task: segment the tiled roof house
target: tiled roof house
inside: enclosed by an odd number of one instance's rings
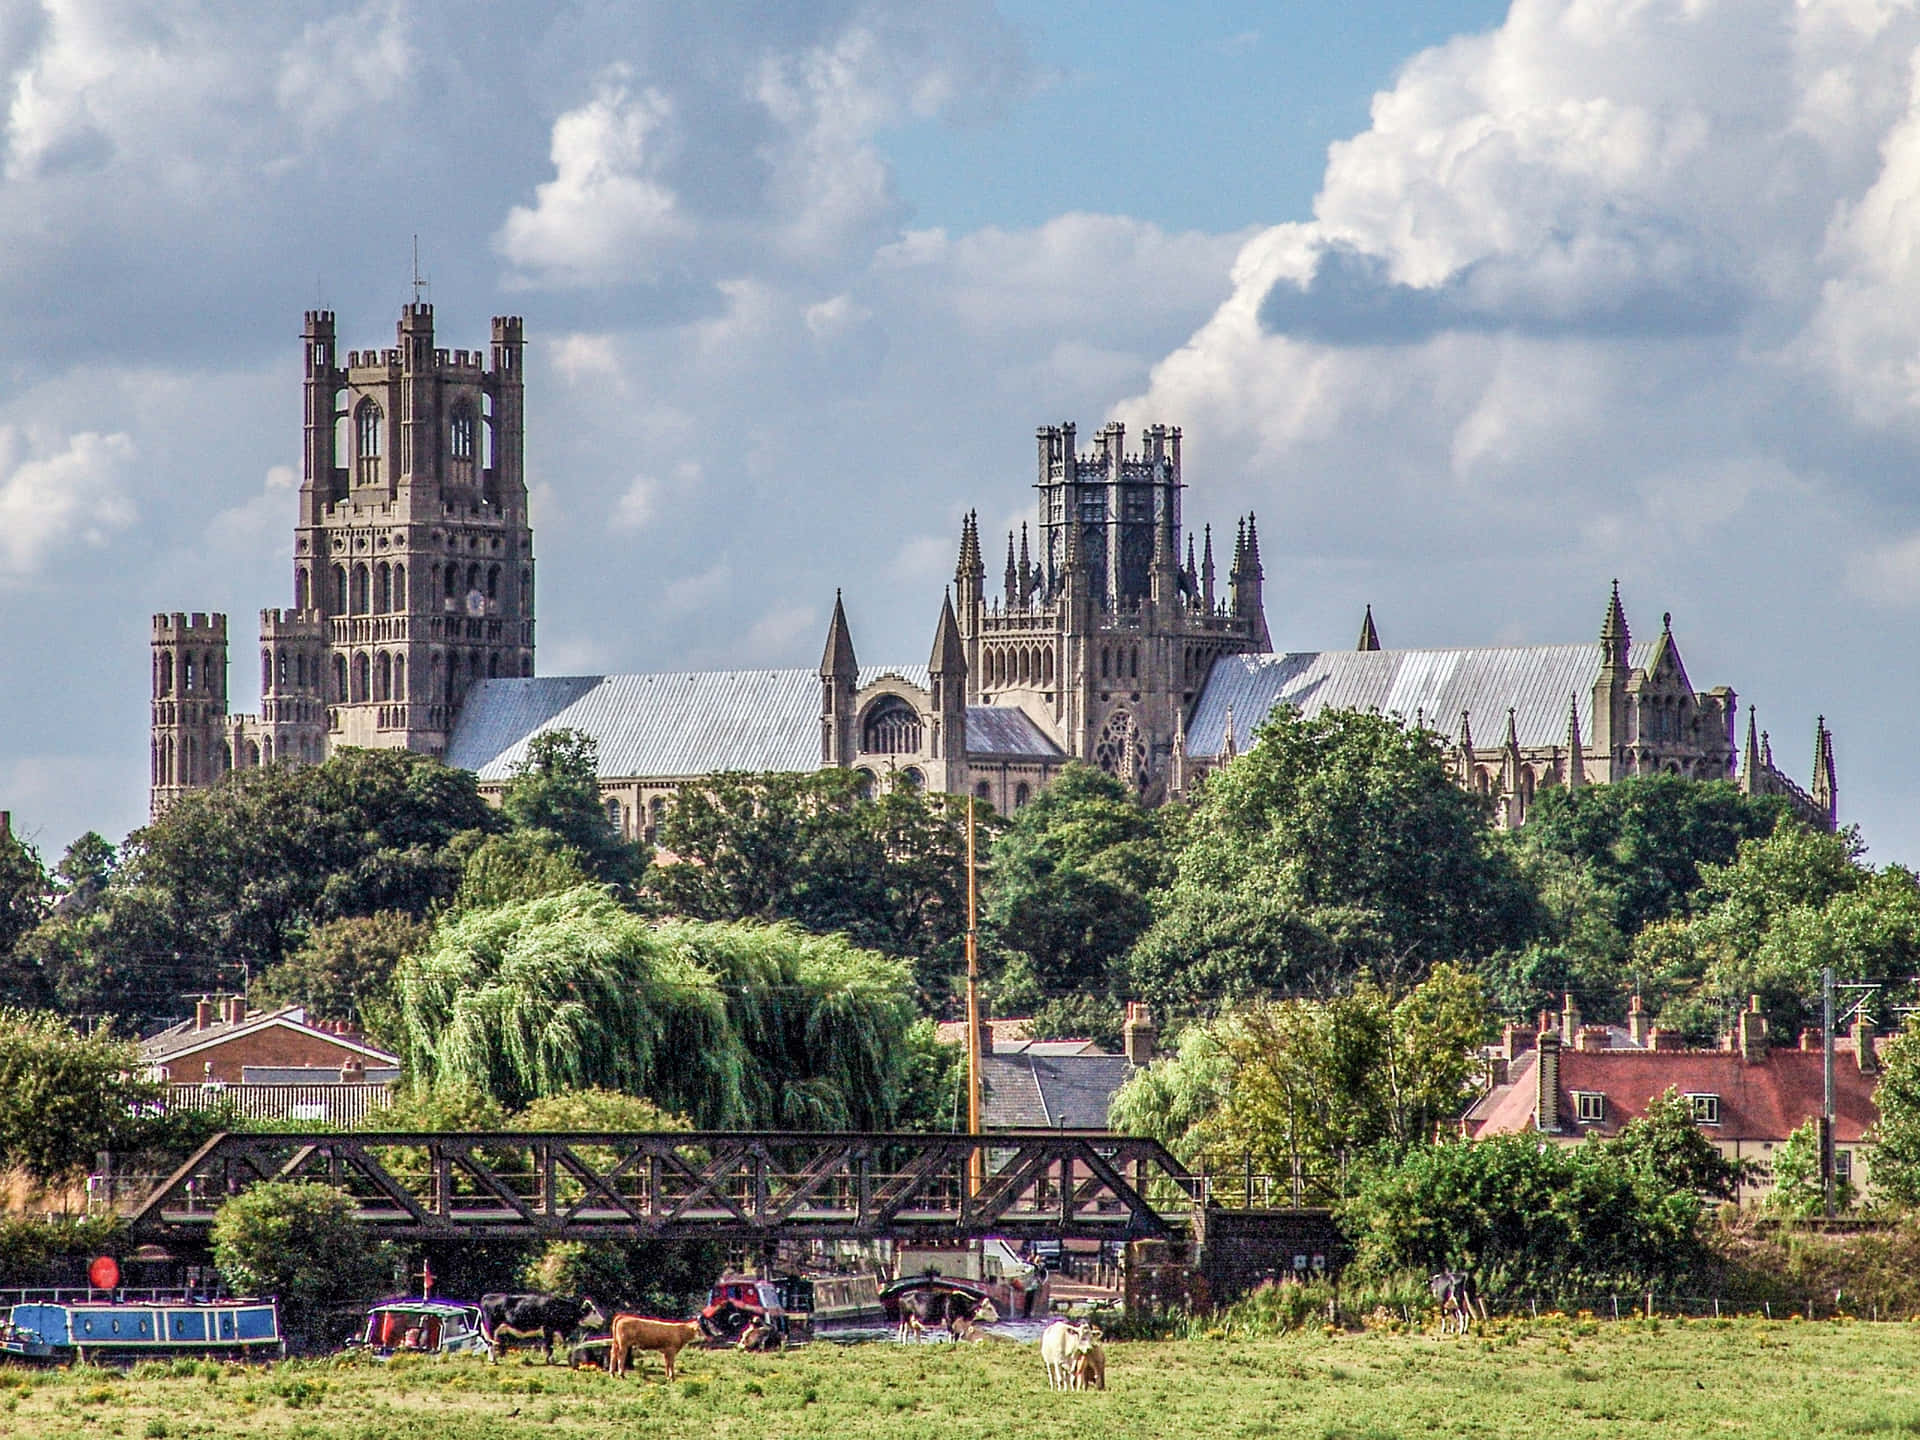
[[[1738,1198],[1746,1203],[1770,1192],[1772,1154],[1798,1127],[1822,1114],[1823,1058],[1817,1032],[1805,1031],[1795,1049],[1769,1045],[1765,1020],[1755,1007],[1742,1013],[1719,1049],[1682,1049],[1678,1036],[1648,1025],[1637,998],[1627,1027],[1585,1026],[1570,996],[1556,1024],[1544,1013],[1538,1033],[1511,1026],[1491,1060],[1493,1084],[1465,1115],[1462,1127],[1471,1138],[1533,1131],[1563,1143],[1579,1143],[1590,1134],[1614,1136],[1671,1088],[1689,1100],[1696,1123],[1724,1155],[1759,1167]],[[1871,1025],[1862,1018],[1848,1035],[1835,1038],[1835,1157],[1837,1174],[1863,1189],[1871,1182],[1871,1147],[1867,1137],[1878,1116],[1872,1094],[1878,1079],[1877,1045]]]

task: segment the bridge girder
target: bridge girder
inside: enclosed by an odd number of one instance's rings
[[[263,1180],[311,1180],[335,1186],[356,1200],[358,1219],[394,1239],[443,1241],[523,1239],[712,1240],[1047,1237],[1125,1240],[1164,1237],[1189,1228],[1202,1184],[1156,1141],[1101,1132],[1035,1129],[967,1135],[890,1132],[509,1132],[221,1133],[208,1141],[128,1216],[134,1234],[185,1238],[206,1232],[224,1200]],[[984,1184],[968,1193],[969,1160],[984,1151]]]

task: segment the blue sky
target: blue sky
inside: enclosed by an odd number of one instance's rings
[[[1458,34],[1486,30],[1501,20],[1507,5],[1489,0],[1378,0],[1374,3],[1087,3],[1047,4],[1024,1],[1000,6],[1039,72],[1033,92],[973,122],[923,121],[892,131],[882,141],[915,224],[963,228],[1036,225],[1067,208],[1133,215],[1168,227],[1224,231],[1308,214],[1324,173],[1327,144],[1365,128],[1370,101],[1409,56]]]
[[[525,315],[542,673],[814,664],[837,588],[863,661],[923,658],[967,508],[991,535],[1025,514],[1037,423],[1181,424],[1192,523],[1259,511],[1274,642],[1295,651],[1350,644],[1369,602],[1390,647],[1562,641],[1594,637],[1613,577],[1642,636],[1667,612],[1695,684],[1733,686],[1792,775],[1806,777],[1816,714],[1834,726],[1843,808],[1880,859],[1920,861],[1920,781],[1907,737],[1920,694],[1911,641],[1920,617],[1920,9],[1852,0],[1513,0],[1513,4],[1043,5],[1026,0],[783,0],[756,5],[584,0],[556,8],[329,0],[293,9],[229,0],[0,0],[0,590],[11,662],[0,695],[0,803],[51,857],[88,827],[117,839],[145,818],[150,614],[215,609],[231,616],[235,707],[255,703],[248,641],[259,608],[289,603],[301,313],[319,298],[338,311],[343,348],[388,345],[418,234],[445,345],[482,345],[491,314]]]

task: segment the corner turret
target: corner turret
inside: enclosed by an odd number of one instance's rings
[[[836,590],[835,604],[818,673],[822,684],[821,721],[821,762],[824,767],[843,767],[851,762],[854,749],[854,701],[858,683],[858,666],[840,590]]]

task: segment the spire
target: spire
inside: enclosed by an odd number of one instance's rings
[[[1506,752],[1517,761],[1519,754],[1519,746],[1517,738],[1516,709],[1510,705],[1508,712],[1505,736],[1503,746]]]
[[[1223,761],[1231,761],[1237,754],[1233,709],[1229,703],[1226,710],[1225,723],[1221,755]]]
[[[1578,694],[1570,694],[1566,748],[1567,756],[1565,779],[1566,788],[1570,791],[1584,784],[1584,754],[1579,723]]]
[[[1244,563],[1246,547],[1246,521],[1242,517],[1237,523],[1236,538],[1229,575],[1229,587],[1237,589],[1240,582],[1241,571]]]
[[[1763,793],[1760,788],[1760,755],[1757,726],[1757,709],[1750,706],[1748,724],[1739,779],[1739,785],[1742,792],[1751,795]]]
[[[857,674],[857,662],[840,591],[836,588],[836,598],[819,672],[822,681],[843,678],[852,681]]]
[[[1365,613],[1358,643],[1356,649],[1360,651],[1379,651],[1381,647],[1371,610],[1368,603]]]
[[[930,676],[962,677],[966,671],[966,657],[952,601],[951,591],[945,594],[929,662]]]
[[[1196,561],[1195,540],[1190,531],[1187,536],[1188,548],[1184,572],[1186,587],[1189,593],[1198,595],[1198,569]]]
[[[1029,601],[1036,587],[1033,571],[1029,557],[1029,540],[1027,523],[1023,521],[1020,534],[1019,573],[1021,602],[1023,606]]]
[[[1810,784],[1810,795],[1829,829],[1837,825],[1837,785],[1831,733],[1825,725],[1823,715],[1817,718],[1814,761]]]
[[[1474,747],[1470,724],[1470,712],[1463,709],[1460,716],[1459,748],[1463,755],[1471,759],[1474,753]]]
[[[1203,557],[1201,571],[1202,600],[1205,610],[1212,611],[1215,603],[1215,566],[1211,536],[1211,528],[1210,523],[1204,526],[1204,536]]]
[[[1603,666],[1625,669],[1630,645],[1630,632],[1619,593],[1619,581],[1615,579],[1600,635]]]
[[[963,519],[963,530],[955,580],[963,585],[970,579],[983,582],[985,572],[978,539],[977,512],[969,511]]]
[[[1260,557],[1256,518],[1254,513],[1250,511],[1247,518],[1246,527],[1247,550],[1246,564],[1255,580],[1264,580],[1264,574]]]
[[[1010,610],[1018,608],[1020,601],[1020,580],[1019,571],[1016,565],[1013,533],[1011,528],[1008,533],[1007,557],[1004,578],[1006,607]]]
[[[1771,772],[1774,764],[1770,744],[1770,734],[1763,729],[1761,736],[1760,756],[1762,767]]]

